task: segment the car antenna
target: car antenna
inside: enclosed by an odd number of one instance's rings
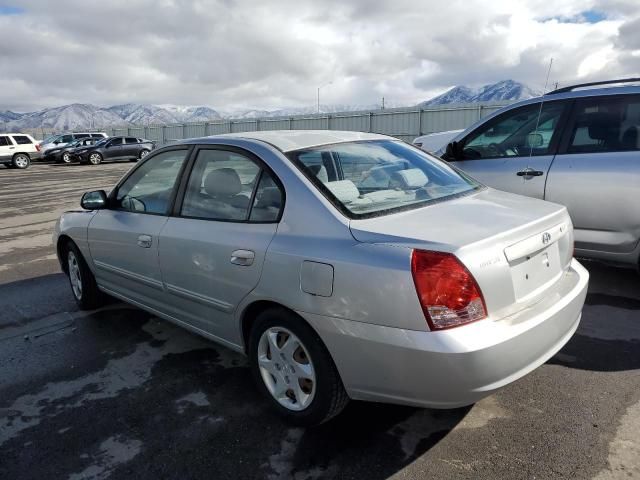
[[[534,133],[538,133],[539,124],[544,103],[548,84],[549,79],[553,61],[553,57],[551,57],[550,60],[547,74],[543,91],[542,99],[540,105],[540,107],[536,121],[536,125],[535,128]],[[532,156],[533,150],[533,145],[530,146],[530,153],[529,158],[533,157]],[[529,165],[526,167],[529,168]]]

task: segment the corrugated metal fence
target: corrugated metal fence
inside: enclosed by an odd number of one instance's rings
[[[160,145],[187,138],[193,138],[233,132],[273,130],[298,130],[303,129],[360,131],[387,134],[409,142],[418,136],[429,133],[465,128],[479,119],[510,103],[510,102],[465,104],[427,108],[419,108],[415,107],[356,112],[247,119],[228,119],[206,122],[177,124],[96,128],[112,136],[134,136],[150,139]],[[39,139],[56,132],[50,129],[27,129],[24,133],[29,133]]]

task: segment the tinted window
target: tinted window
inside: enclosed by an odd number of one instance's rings
[[[234,152],[218,150],[200,150],[196,159],[188,184],[183,203],[181,214],[185,216],[219,220],[233,220],[242,221],[248,218],[252,195],[260,169],[255,163],[245,156]]]
[[[272,222],[277,221],[283,204],[283,196],[280,188],[274,180],[270,173],[265,170],[263,170],[259,181],[250,215],[250,221],[261,222]]]
[[[33,143],[29,137],[23,135],[19,136],[15,135],[14,134],[13,139],[16,144],[31,144]]]
[[[140,167],[135,170],[119,188],[116,195],[116,208],[129,211],[162,214],[166,214],[169,207],[170,198],[181,168],[186,156],[187,150],[176,150],[161,153],[144,162]]]
[[[62,135],[58,140],[62,143],[68,143],[72,141],[73,140],[73,136],[71,135]]]
[[[540,113],[540,104],[535,104],[515,109],[500,116],[496,120],[491,120],[477,129],[464,141],[463,154],[463,159],[495,158],[549,154],[549,148],[564,108],[563,102],[550,102],[544,104]]]
[[[100,134],[96,133],[93,133],[89,135],[92,137],[103,138],[104,138],[104,136]]]
[[[137,139],[132,137],[127,137],[125,140],[126,143],[129,144],[134,144],[138,143]]]
[[[4,136],[0,136],[0,146],[4,146],[11,145],[13,144],[9,141],[8,137]]]
[[[86,133],[77,133],[73,135],[77,139],[90,137],[90,134]]]
[[[119,145],[123,144],[123,138],[119,137],[112,139],[110,145]]]
[[[354,142],[325,146],[289,154],[293,161],[337,207],[350,217],[375,215],[400,209],[417,208],[433,201],[451,197],[471,191],[479,187],[477,183],[455,170],[444,162],[399,141],[384,140],[380,141]],[[327,161],[318,168],[318,153],[336,168],[336,178],[332,178],[327,169]]]
[[[619,151],[631,151],[640,150],[640,98],[634,95],[633,97],[588,99],[577,101],[575,121],[572,128],[568,150],[568,153],[589,153]]]

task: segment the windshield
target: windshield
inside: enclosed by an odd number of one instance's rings
[[[52,143],[57,139],[59,138],[59,135],[51,135],[47,137],[41,142],[44,144]]]
[[[82,139],[79,139],[75,140],[66,146],[70,147],[74,147],[80,145],[82,141]]]
[[[93,146],[100,146],[107,142],[107,140],[109,140],[108,136],[107,138],[103,138],[93,144]]]
[[[379,141],[355,142],[318,147],[289,154],[290,158],[336,207],[352,219],[419,207],[429,203],[466,193],[479,188],[480,184],[460,173],[444,162],[400,141],[383,140]]]

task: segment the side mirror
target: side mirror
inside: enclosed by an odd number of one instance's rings
[[[544,140],[542,134],[538,133],[529,133],[526,138],[526,146],[530,148],[538,148],[542,146],[544,142]]]
[[[454,161],[462,159],[462,154],[459,142],[454,141],[447,144],[446,148],[445,153],[442,158],[448,161]]]
[[[53,142],[55,144],[53,145],[58,145],[60,142],[61,141],[57,140]]]
[[[104,190],[98,190],[84,193],[80,203],[81,207],[87,210],[96,210],[103,209],[107,207],[107,196]]]

